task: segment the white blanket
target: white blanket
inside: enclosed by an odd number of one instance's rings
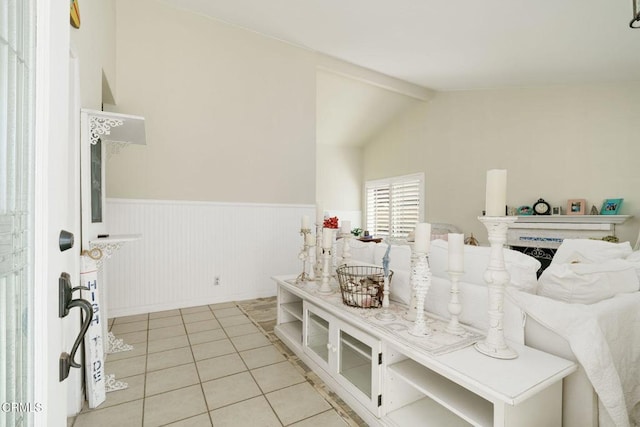
[[[620,294],[608,299],[589,305],[567,303],[532,294],[524,293],[509,287],[508,296],[530,316],[543,325],[568,341],[576,358],[583,367],[598,396],[600,408],[599,415],[600,427],[612,425],[623,427],[640,424],[640,327],[640,292]]]

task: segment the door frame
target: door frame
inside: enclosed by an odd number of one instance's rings
[[[34,400],[42,405],[43,411],[35,414],[34,421],[35,426],[47,426],[62,425],[66,424],[67,400],[66,382],[59,382],[58,366],[63,340],[62,323],[57,315],[58,295],[57,277],[61,272],[50,255],[58,243],[59,229],[50,223],[50,217],[56,213],[55,185],[50,187],[51,179],[58,171],[55,166],[56,151],[68,143],[68,97],[70,32],[68,0],[35,0],[35,14],[36,23],[35,117],[34,236],[34,355],[33,362]]]

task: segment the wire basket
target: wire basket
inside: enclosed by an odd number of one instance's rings
[[[351,266],[343,265],[336,269],[342,295],[343,303],[349,306],[364,308],[378,308],[382,306],[382,302],[384,287],[384,270],[382,267],[368,266]],[[389,270],[389,285],[394,272]]]

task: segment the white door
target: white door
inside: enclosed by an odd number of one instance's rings
[[[78,262],[80,242],[79,219],[79,208],[76,200],[79,189],[75,181],[79,165],[73,159],[78,157],[77,150],[73,143],[73,133],[69,128],[69,69],[70,35],[69,0],[35,0],[35,10],[37,34],[36,68],[35,141],[36,148],[35,211],[36,240],[35,277],[35,353],[34,374],[36,401],[42,402],[45,410],[35,415],[35,424],[45,426],[65,426],[68,406],[67,398],[70,379],[60,381],[59,359],[63,352],[70,352],[70,345],[75,337],[64,331],[71,320],[67,318],[61,319],[58,313],[58,280],[63,272],[69,273],[73,286],[78,286],[79,274]],[[76,238],[76,244],[72,249],[62,252],[59,247],[60,230],[72,231]]]
[[[69,139],[68,107],[69,103],[69,0],[0,0],[0,217],[0,258],[3,263],[0,269],[0,323],[4,324],[0,350],[0,426],[66,426],[67,404],[67,383],[59,381],[59,358],[62,351],[67,351],[63,329],[64,320],[58,317],[58,279],[63,270],[77,278],[77,248],[63,252],[57,247],[60,230],[65,229],[79,236],[77,216],[79,209],[70,202],[74,197],[74,165],[68,164],[74,149]]]

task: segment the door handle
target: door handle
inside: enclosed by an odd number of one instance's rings
[[[72,288],[69,274],[63,271],[59,279],[59,318],[67,317],[71,308],[76,307],[80,307],[84,312],[84,319],[79,333],[72,347],[70,354],[66,352],[61,353],[59,363],[59,381],[62,381],[68,377],[71,367],[81,368],[83,364],[75,362],[75,355],[81,344],[92,320],[93,316],[93,307],[89,302],[83,299],[73,299],[72,294],[75,290],[85,289],[89,289],[81,286]]]

